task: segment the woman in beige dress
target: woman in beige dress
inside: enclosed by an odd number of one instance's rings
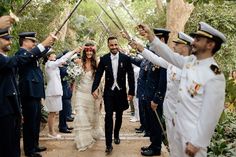
[[[81,60],[78,64],[82,67],[84,71],[83,72],[80,76],[79,82],[76,83],[75,91],[76,95],[75,98],[77,99],[75,102],[75,109],[76,113],[74,121],[74,125],[75,139],[76,146],[79,151],[85,151],[85,150],[93,145],[97,139],[99,139],[103,132],[101,127],[99,121],[100,114],[99,105],[93,97],[91,93],[92,85],[97,65],[96,60],[96,51],[95,46],[91,43],[87,43],[84,48]]]

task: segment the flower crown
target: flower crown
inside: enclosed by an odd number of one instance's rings
[[[96,46],[84,46],[83,48],[85,52],[90,51],[96,51]]]

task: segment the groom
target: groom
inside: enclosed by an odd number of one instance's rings
[[[129,105],[128,104],[128,100],[132,100],[134,93],[134,74],[132,66],[129,57],[119,52],[118,39],[115,37],[109,37],[107,41],[110,52],[102,57],[101,58],[95,76],[92,88],[92,93],[95,99],[98,97],[98,93],[97,89],[105,70],[105,85],[103,99],[104,99],[105,111],[106,112],[105,117],[105,127],[106,149],[106,153],[111,153],[113,148],[112,145],[113,117],[113,112],[116,112],[116,116],[114,132],[114,144],[120,144],[119,132],[121,127],[122,121],[122,115],[124,110],[128,109]],[[128,74],[128,79],[129,91],[127,97],[126,86],[126,74]]]

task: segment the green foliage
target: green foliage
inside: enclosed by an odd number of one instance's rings
[[[210,145],[208,149],[208,156],[211,157],[231,157],[236,156],[236,113],[234,112],[229,112],[225,110],[222,115],[221,121],[218,124],[215,130],[215,132],[211,141]]]
[[[51,32],[55,30],[55,28],[46,27],[53,21],[57,14],[63,10],[63,8],[59,7],[62,5],[55,5],[55,2],[45,3],[36,3],[31,2],[24,10],[21,14],[20,19],[20,21],[14,25],[11,33],[14,37],[13,43],[12,46],[11,54],[13,54],[17,51],[19,47],[18,42],[18,33],[28,31],[32,31],[37,32],[37,38],[40,42]],[[23,4],[19,4],[21,5],[17,7],[19,7]],[[10,8],[6,7],[7,8],[9,9]]]
[[[236,1],[229,2],[231,1],[226,1],[222,3],[211,3],[205,4],[199,3],[195,5],[195,8],[185,27],[186,28],[185,32],[189,33],[191,32],[195,32],[197,28],[197,24],[201,21],[208,23],[219,30],[224,33],[227,39],[227,43],[223,45],[221,50],[216,54],[216,59],[220,66],[222,71],[226,74],[227,78],[228,78],[228,72],[236,68],[236,33],[235,35],[236,27],[236,11],[235,9],[236,5]],[[235,151],[236,153],[236,123],[235,125],[236,119],[236,115],[235,111],[233,112],[224,112],[222,115],[221,120],[217,126],[215,132],[208,150],[208,157],[229,157],[236,156]],[[232,79],[228,79],[226,84],[227,84],[226,89],[226,102],[233,103],[235,100],[236,96],[235,94],[236,88],[235,84]]]
[[[211,2],[218,3],[222,3],[225,1],[223,0],[186,0],[187,2],[192,3],[196,5],[199,4],[197,5],[201,4],[205,4],[205,3],[209,4]]]
[[[93,39],[97,42],[99,50],[99,55],[107,52],[106,40],[109,35],[99,21],[97,17],[102,11],[96,3],[94,3],[94,0],[83,0],[77,10],[72,16],[68,24],[69,32],[66,37],[65,42],[58,42],[54,45],[54,49],[56,52],[61,51],[65,49],[70,49],[74,48],[76,44],[81,45],[88,39]],[[18,48],[18,33],[24,31],[33,31],[37,32],[37,38],[41,41],[45,38],[48,33],[58,28],[46,27],[59,15],[57,14],[68,8],[63,8],[65,3],[75,4],[78,1],[74,0],[69,1],[63,0],[37,0],[31,2],[23,11],[20,16],[20,22],[14,25],[12,33],[15,38],[13,42],[11,54],[14,54]],[[126,0],[125,4],[135,18],[138,23],[146,23],[154,27],[164,27],[166,21],[165,16],[165,12],[162,13],[155,9],[156,4],[154,0],[140,0],[136,1]],[[105,8],[115,21],[117,21],[107,5],[112,5],[124,26],[133,38],[137,32],[135,28],[136,24],[122,6],[118,0],[114,1],[110,1],[99,0],[100,4]],[[114,35],[119,37],[120,43],[122,48],[127,47],[127,41],[120,37],[120,31],[103,12],[101,18],[109,29],[111,33],[110,35]],[[5,9],[4,13],[8,15],[10,8],[15,12],[21,7],[25,0],[1,0],[1,6]],[[75,38],[74,40],[71,36],[71,32]]]
[[[226,83],[226,102],[230,103],[234,103],[232,104],[236,105],[236,91],[235,93],[236,89],[236,80],[235,80],[231,77],[230,76]]]
[[[24,0],[0,0],[0,16],[4,15],[9,13],[9,10],[13,10],[14,11],[24,3]]]
[[[106,1],[100,0],[99,2],[105,9],[112,18],[118,23],[117,19],[115,17],[108,6],[112,6],[116,13],[119,17],[123,24],[123,25],[131,35],[133,37],[135,37],[137,33],[135,27],[137,23],[136,22],[140,23],[144,22],[154,27],[161,27],[165,26],[165,17],[164,13],[160,13],[152,6],[156,6],[155,0],[143,1],[145,0],[133,1],[128,0],[124,2],[126,6],[135,19],[135,21],[129,15],[118,1]],[[104,28],[97,18],[102,12],[101,8],[92,0],[88,0],[82,3],[77,12],[71,19],[70,26],[76,33],[77,38],[77,42],[84,42],[84,40],[89,38],[93,39],[97,42],[99,49],[98,56],[107,52],[106,40],[109,34]],[[127,41],[120,37],[120,31],[108,17],[104,12],[101,17],[107,27],[108,27],[111,34],[110,35],[118,36],[122,48],[125,48],[127,44]]]
[[[132,8],[134,14],[139,18],[139,22],[141,22],[147,24],[152,27],[165,27],[166,25],[166,11],[162,12],[156,9],[156,1],[154,0],[148,0],[150,1],[142,0],[137,0],[130,4]],[[165,8],[164,10],[166,10]]]
[[[236,67],[236,33],[235,35],[236,29],[236,3],[235,1],[233,2],[225,2],[222,4],[215,4],[211,3],[202,5],[197,5],[187,23],[185,27],[186,31],[185,32],[189,33],[195,31],[196,31],[197,27],[196,27],[199,22],[202,21],[208,23],[219,30],[224,33],[227,39],[227,43],[223,44],[222,48],[218,53],[217,51],[216,59],[218,62],[220,66],[222,71],[226,73],[230,71]]]

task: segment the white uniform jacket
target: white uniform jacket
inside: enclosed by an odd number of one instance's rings
[[[150,44],[150,49],[152,50],[167,61],[179,68],[182,69],[181,78],[179,88],[179,100],[177,100],[176,117],[176,123],[177,131],[195,146],[206,148],[209,144],[215,128],[217,124],[221,114],[224,108],[225,90],[225,78],[223,74],[215,72],[218,68],[216,63],[213,57],[201,60],[197,60],[197,58],[193,55],[185,57],[173,52],[167,45],[163,43],[157,38]]]
[[[72,51],[67,53],[60,58],[54,61],[52,61],[48,60],[45,65],[45,69],[47,82],[47,86],[45,92],[46,96],[62,96],[63,94],[62,86],[61,82],[59,66],[60,66],[70,58],[73,56],[74,52]]]

